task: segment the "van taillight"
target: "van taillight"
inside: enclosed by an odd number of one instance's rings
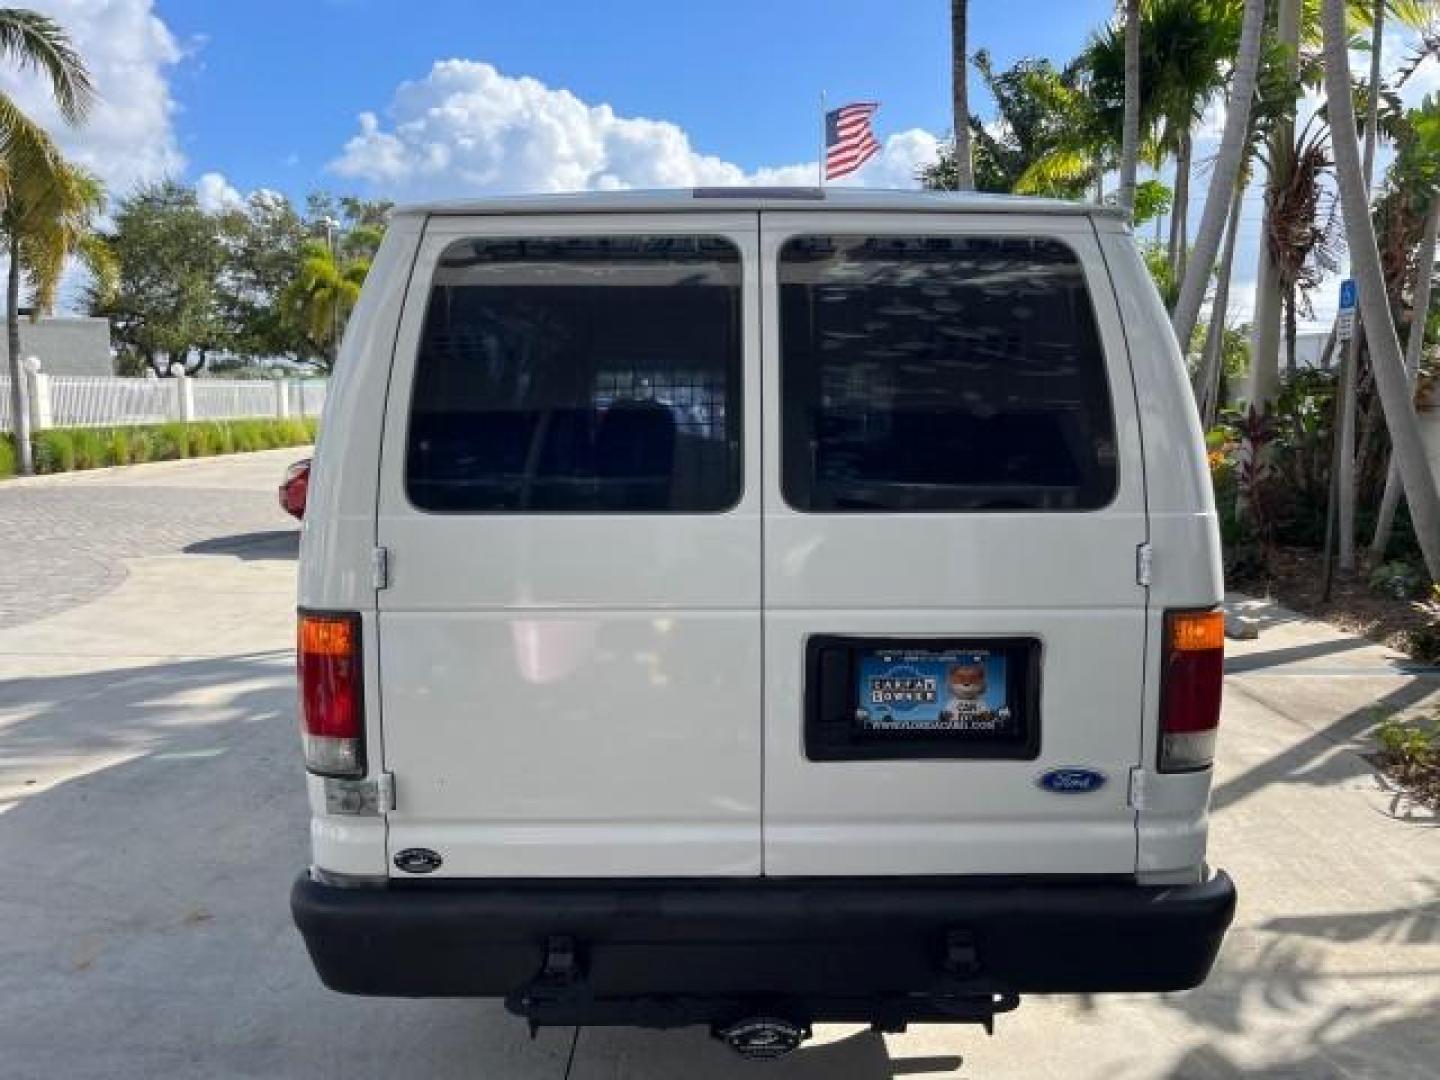
[[[1224,652],[1224,618],[1221,610],[1168,612],[1165,617],[1165,645],[1161,705],[1162,714],[1159,768],[1163,772],[1193,771],[1209,767],[1213,761],[1220,710]]]
[[[305,765],[310,772],[329,777],[362,777],[365,771],[363,704],[363,673],[360,642],[361,627],[358,613],[299,613],[297,649]]]

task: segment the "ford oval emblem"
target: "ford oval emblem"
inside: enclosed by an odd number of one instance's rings
[[[393,860],[397,868],[408,873],[423,874],[432,872],[440,867],[442,863],[442,858],[438,853],[430,849],[422,848],[407,848],[397,853]]]
[[[1104,773],[1095,770],[1080,768],[1060,768],[1050,770],[1040,775],[1037,780],[1037,785],[1049,792],[1060,794],[1082,794],[1097,791],[1106,784],[1107,778]]]

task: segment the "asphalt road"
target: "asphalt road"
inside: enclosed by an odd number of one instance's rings
[[[495,1002],[354,1000],[326,992],[314,977],[285,907],[290,880],[306,859],[306,812],[294,729],[291,657],[295,530],[274,505],[274,484],[295,450],[0,485],[5,550],[0,582],[0,1078],[304,1077],[561,1078],[574,1033],[548,1030],[535,1040]],[[1204,988],[1184,995],[1030,999],[999,1021],[993,1040],[974,1028],[925,1027],[885,1038],[845,1027],[824,1027],[804,1050],[779,1064],[745,1065],[701,1033],[585,1029],[574,1048],[573,1077],[868,1077],[916,1076],[1103,1078],[1319,1077],[1420,1078],[1440,1068],[1440,827],[1379,782],[1361,755],[1376,710],[1433,708],[1440,679],[1408,670],[1382,649],[1270,612],[1279,622],[1232,651],[1210,854],[1240,883],[1241,908],[1217,970]]]

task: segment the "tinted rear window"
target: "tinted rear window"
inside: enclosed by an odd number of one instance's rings
[[[1104,358],[1080,263],[1071,249],[1050,239],[916,236],[806,236],[785,243],[779,260],[782,392],[782,482],[786,500],[801,511],[1095,510],[1112,500],[1117,482],[1114,427]]]
[[[480,239],[457,242],[443,253],[433,281],[416,369],[409,424],[405,482],[411,501],[421,509],[456,512],[702,512],[724,510],[740,498],[741,259],[738,250],[724,239],[694,236],[631,236],[586,238]]]

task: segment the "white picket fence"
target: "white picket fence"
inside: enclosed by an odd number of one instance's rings
[[[323,410],[327,385],[324,379],[234,380],[203,378],[160,379],[104,376],[53,376],[40,373],[26,376],[32,428],[122,426],[179,421],[260,418],[315,417]],[[13,431],[9,378],[0,377],[0,431]]]

